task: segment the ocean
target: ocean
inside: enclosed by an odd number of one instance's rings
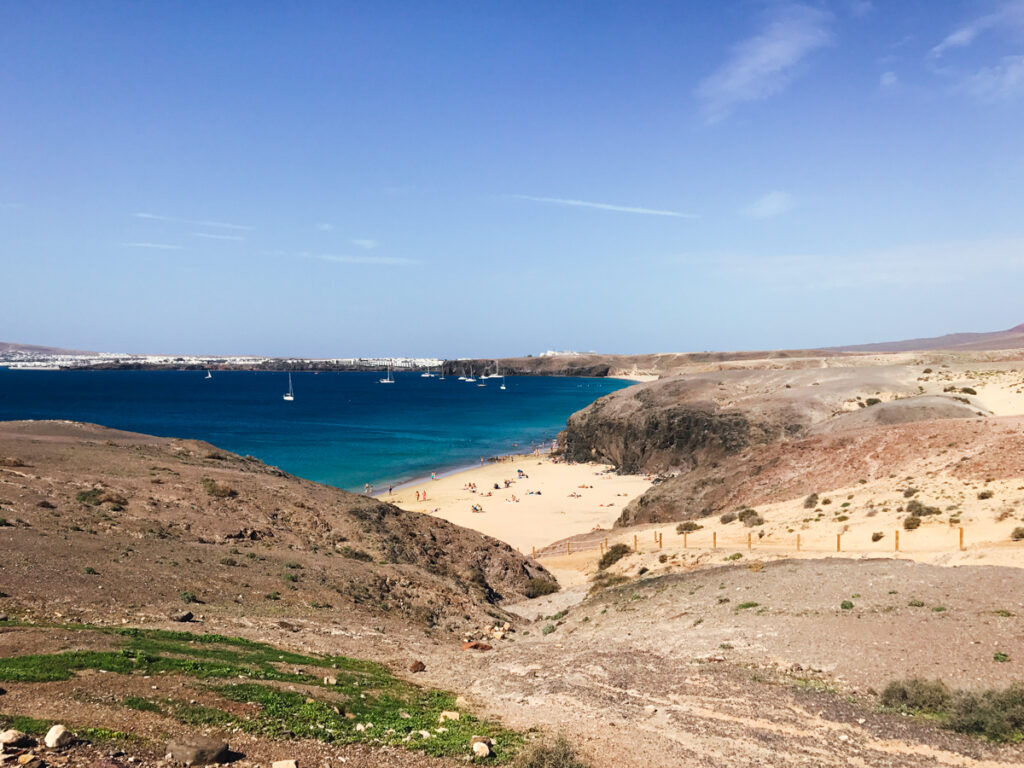
[[[381,385],[378,373],[292,373],[296,400],[287,403],[282,397],[288,388],[287,374],[278,372],[213,372],[211,380],[202,372],[167,371],[29,371],[0,369],[0,419],[62,419],[98,423],[109,427],[161,436],[200,439],[237,454],[251,455],[301,477],[358,492],[368,483],[380,487],[476,464],[483,458],[549,446],[570,415],[605,394],[631,384],[624,380],[550,377],[509,377],[502,392],[500,379],[487,379],[485,388],[453,378],[422,378],[419,373],[394,372],[395,384]]]

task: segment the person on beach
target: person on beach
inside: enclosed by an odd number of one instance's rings
[[[431,480],[436,482],[437,478],[436,472],[432,472],[431,475]]]
[[[419,502],[420,500],[420,492],[418,491],[415,492],[416,496],[416,501]]]
[[[392,495],[393,490],[393,486],[389,486],[388,489],[388,494],[389,496]]]

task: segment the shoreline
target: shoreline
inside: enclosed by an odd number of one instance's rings
[[[394,488],[392,493],[375,493],[373,497],[408,510],[433,515],[500,540],[526,554],[565,538],[597,530],[610,530],[626,505],[653,484],[646,476],[617,474],[611,465],[594,463],[567,463],[549,454],[511,454],[503,460],[463,469]]]

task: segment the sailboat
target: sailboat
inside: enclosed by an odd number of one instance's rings
[[[212,379],[212,375],[210,371],[208,370],[205,377],[203,378],[208,379]]]
[[[502,378],[502,382],[500,386],[500,390],[506,390],[505,380],[505,376],[503,375],[500,377]]]
[[[294,395],[291,375],[290,371],[288,375],[289,385],[288,392],[283,395],[283,400],[288,401],[294,401]]]
[[[473,377],[472,370],[470,367],[469,376],[464,379],[467,382],[474,382],[477,380]]]
[[[387,374],[385,378],[379,379],[379,383],[386,384],[393,384],[394,380],[391,373],[391,368],[389,365],[387,369]]]
[[[428,370],[419,375],[423,378],[432,378],[436,375],[428,369]]]

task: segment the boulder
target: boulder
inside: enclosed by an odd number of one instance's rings
[[[448,720],[456,721],[460,719],[460,713],[456,711],[442,711],[439,716],[439,723],[443,723]]]
[[[424,663],[419,660],[415,660],[411,665],[409,669],[413,673],[417,673],[425,671],[426,667]]]
[[[472,743],[471,748],[475,757],[485,758],[490,756],[491,750],[488,744],[482,741]]]
[[[292,759],[288,759],[284,760],[280,760],[272,762],[272,768],[298,768],[298,764],[296,760]]]
[[[194,614],[190,611],[181,611],[183,612],[178,612],[171,615],[170,618],[173,621],[183,623],[191,622],[194,618]]]
[[[23,732],[13,729],[9,729],[0,733],[0,752],[9,747],[12,748],[22,748],[30,746],[34,743],[33,739]]]
[[[44,738],[44,743],[46,747],[52,749],[64,747],[74,741],[74,735],[64,726],[60,724],[56,724],[49,729]]]
[[[331,676],[327,676],[323,678],[323,682],[325,686],[335,686],[338,682],[336,677]]]
[[[176,738],[167,743],[166,752],[167,759],[182,763],[187,766],[202,765],[225,762],[228,754],[228,744],[221,740],[199,735],[190,735]]]

